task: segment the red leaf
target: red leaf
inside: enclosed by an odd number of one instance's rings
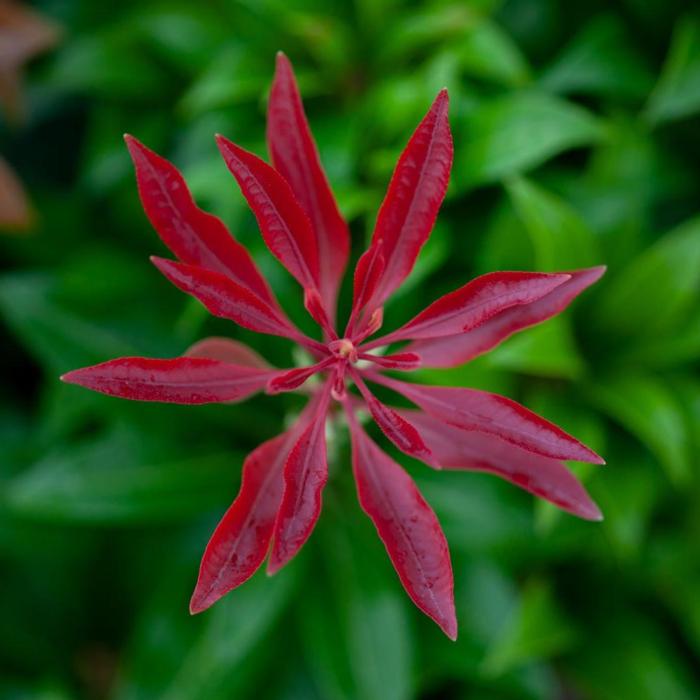
[[[448,119],[448,92],[443,89],[438,95],[429,111],[417,128],[400,158],[393,175],[384,201],[379,212],[372,243],[382,240],[386,267],[373,299],[374,306],[381,305],[403,281],[412,269],[421,248],[429,236],[446,191],[452,162],[453,148]]]
[[[153,263],[175,286],[198,299],[213,315],[232,320],[241,326],[257,332],[290,338],[298,340],[299,334],[283,316],[281,312],[266,303],[258,297],[223,274],[198,267],[155,257],[151,257]]]
[[[319,293],[313,288],[308,288],[304,290],[304,305],[310,315],[323,330],[326,337],[333,340],[337,339],[337,334],[334,329]]]
[[[232,339],[219,337],[209,337],[195,343],[185,352],[183,356],[205,358],[245,366],[274,371],[273,367],[253,349],[243,343]]]
[[[335,313],[336,297],[349,254],[350,242],[348,229],[338,209],[319,158],[318,152],[306,119],[301,99],[290,62],[283,53],[278,53],[274,81],[271,89],[268,107],[267,138],[270,155],[275,168],[289,184],[297,200],[309,218],[315,235],[320,261],[320,288],[324,303],[333,319]]]
[[[190,612],[194,614],[205,610],[226,593],[245,582],[257,570],[267,554],[275,520],[283,490],[283,466],[291,445],[291,433],[284,433],[262,444],[247,457],[243,466],[242,484],[238,495],[217,526],[207,546],[201,562],[198,580],[190,604]]]
[[[358,358],[364,360],[369,361],[383,368],[404,371],[411,371],[419,368],[421,364],[421,357],[414,353],[400,353],[384,356],[374,355],[369,353],[359,352]]]
[[[369,302],[376,291],[385,269],[386,263],[382,252],[384,243],[380,240],[373,244],[369,248],[359,259],[355,269],[353,291],[353,303],[351,313],[344,336],[349,337],[353,335],[357,318],[360,313]]]
[[[467,431],[448,425],[420,411],[412,410],[399,410],[400,414],[415,425],[441,467],[451,469],[466,469],[493,473],[573,514],[588,520],[602,520],[602,514],[583,487],[562,462],[529,452],[493,436],[475,431]]]
[[[322,492],[328,477],[325,431],[327,409],[329,400],[330,383],[322,391],[315,415],[304,432],[293,447],[286,462],[284,470],[284,493],[274,527],[273,544],[268,567],[268,573],[273,574],[295,556],[311,534],[321,511]]]
[[[462,364],[493,348],[516,332],[550,318],[565,309],[575,297],[599,279],[605,271],[605,267],[601,266],[570,272],[571,279],[561,284],[544,297],[532,303],[514,307],[502,312],[468,333],[429,340],[421,340],[411,343],[405,350],[419,353],[424,367],[450,367]]]
[[[569,274],[550,274],[519,272],[493,272],[479,277],[460,288],[440,298],[399,329],[373,341],[365,346],[371,348],[402,340],[440,337],[468,332],[484,323],[494,316],[511,307],[531,303],[545,296],[570,278]]]
[[[457,635],[457,623],[454,604],[452,569],[447,542],[435,514],[423,498],[409,475],[370,440],[351,415],[348,416],[351,429],[354,474],[361,506],[373,522],[405,589],[418,608],[435,621],[450,639],[455,640]]]
[[[235,240],[221,220],[197,207],[183,177],[171,163],[146,147],[131,135],[126,135],[125,140],[135,166],[138,189],[144,209],[151,223],[163,241],[180,261],[225,274],[238,284],[252,292],[273,306],[278,305],[271,291],[246,249]]]
[[[400,393],[432,415],[449,424],[465,430],[479,431],[491,434],[531,452],[555,459],[568,459],[596,463],[605,463],[596,453],[552,423],[539,416],[511,399],[484,391],[455,387],[430,386],[410,384],[377,374],[372,374],[371,379]]]
[[[436,463],[430,450],[425,444],[416,428],[392,409],[379,401],[369,390],[357,371],[350,369],[351,374],[370,411],[374,420],[388,439],[392,441],[398,449],[408,455],[432,465]]]
[[[203,358],[185,357],[170,359],[155,359],[135,357],[125,357],[67,373],[60,378],[65,382],[75,384],[106,394],[134,400],[194,404],[239,401],[265,388],[272,372]]]
[[[298,388],[312,376],[332,364],[337,362],[336,357],[329,357],[314,365],[306,367],[292,369],[288,371],[279,373],[270,379],[267,386],[267,393],[273,394],[292,391]]]
[[[256,217],[263,237],[270,250],[304,288],[317,288],[319,284],[319,257],[317,245],[309,219],[300,206],[287,182],[270,166],[253,154],[241,148],[218,134],[217,143],[227,166],[238,182],[242,192]]]
[[[194,614],[204,610],[229,591],[245,582],[258,568],[267,554],[284,487],[283,472],[285,462],[293,445],[305,428],[318,403],[314,397],[307,405],[295,425],[288,431],[262,444],[247,457],[243,465],[242,484],[238,495],[216,528],[206,548],[201,564],[198,580],[190,604],[190,611]]]

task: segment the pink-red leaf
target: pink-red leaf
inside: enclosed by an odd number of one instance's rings
[[[360,352],[358,356],[359,358],[373,363],[383,368],[388,369],[404,371],[411,371],[419,368],[421,364],[421,360],[420,356],[414,353],[400,353],[383,356],[375,355],[368,353]]]
[[[450,639],[457,639],[457,624],[454,603],[452,567],[447,543],[435,514],[419,492],[409,475],[370,440],[354,419],[349,417],[351,429],[354,474],[361,506],[373,522],[406,591],[418,608],[435,621]]]
[[[171,163],[146,147],[131,135],[126,135],[125,140],[135,167],[138,189],[144,209],[153,226],[163,241],[180,261],[222,273],[272,305],[277,305],[273,295],[246,249],[234,239],[221,220],[197,207],[181,174]]]
[[[268,573],[273,574],[295,556],[311,534],[321,511],[322,493],[328,477],[325,431],[330,385],[323,389],[314,416],[306,429],[292,448],[284,468],[284,493],[274,526],[273,543],[268,566]]]
[[[418,410],[399,410],[400,414],[416,426],[442,468],[474,470],[493,473],[579,517],[590,520],[602,520],[601,512],[580,483],[562,462],[529,452],[491,435],[476,431],[466,431],[446,424]]]
[[[268,107],[267,136],[268,146],[273,165],[289,184],[299,204],[310,219],[317,243],[320,260],[320,291],[329,314],[334,317],[336,296],[349,255],[350,242],[348,229],[338,209],[320,161],[317,149],[307,122],[299,92],[290,61],[280,52],[277,56],[275,78],[271,89]]]
[[[232,320],[241,326],[256,332],[297,339],[299,334],[278,310],[266,303],[258,297],[223,274],[195,266],[153,257],[152,262],[175,286],[198,299],[213,315]]]
[[[109,395],[133,400],[193,404],[239,401],[264,388],[272,374],[269,370],[231,364],[209,359],[190,357],[183,357],[171,359],[156,359],[136,357],[125,357],[69,372],[61,378],[64,382],[75,384]]]
[[[453,148],[448,119],[448,96],[446,90],[442,90],[412,136],[400,158],[393,175],[385,198],[379,212],[372,242],[382,241],[386,266],[373,300],[375,306],[381,305],[403,281],[412,269],[421,248],[428,238],[432,229],[447,188],[453,155]]]
[[[438,299],[410,321],[396,331],[369,343],[367,347],[374,347],[401,340],[440,337],[468,332],[477,327],[508,308],[531,303],[545,296],[570,278],[569,274],[551,274],[520,272],[495,272],[478,277],[462,287]]]
[[[569,272],[571,278],[558,286],[544,297],[531,303],[513,307],[493,317],[477,328],[467,333],[428,340],[420,340],[413,342],[405,348],[420,355],[424,367],[450,367],[462,364],[493,348],[516,332],[546,320],[562,311],[583,291],[598,280],[606,270],[604,266]]]
[[[290,430],[262,444],[247,457],[243,465],[242,482],[239,494],[216,528],[208,544],[201,562],[198,580],[190,604],[190,610],[193,614],[203,611],[226,593],[246,581],[258,568],[267,554],[284,488],[283,472],[285,463],[292,447],[306,427],[318,404],[318,399],[312,399]]]
[[[272,366],[254,350],[245,344],[232,339],[220,337],[210,337],[201,340],[192,345],[183,356],[205,358],[245,366],[274,371]]]
[[[337,361],[335,357],[329,357],[314,365],[306,367],[292,369],[285,372],[280,372],[270,379],[267,386],[267,392],[271,394],[292,391],[298,388],[312,376]]]
[[[369,390],[359,374],[356,370],[351,370],[351,374],[361,394],[367,405],[374,420],[389,440],[394,443],[396,447],[408,455],[432,465],[436,464],[433,455],[414,426],[395,411],[378,400]]]
[[[605,463],[596,453],[555,425],[509,398],[483,391],[465,388],[419,385],[402,382],[379,374],[372,374],[372,380],[389,387],[408,398],[428,413],[451,425],[466,430],[479,431],[491,434],[531,452],[555,459],[566,459],[597,463]]]
[[[258,157],[219,135],[217,139],[218,146],[229,169],[236,179],[257,220],[265,242],[271,251],[304,288],[319,288],[319,257],[317,244],[309,219],[295,198],[291,188],[280,174]]]

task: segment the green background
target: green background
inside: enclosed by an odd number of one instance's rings
[[[34,5],[64,27],[62,43],[32,65],[26,79],[30,120],[18,130],[0,122],[0,150],[24,180],[39,217],[31,235],[0,238],[0,698],[153,700],[356,700],[460,699],[687,700],[700,697],[700,376],[700,20],[682,0],[476,0],[465,2],[246,0],[153,1],[42,0]],[[333,439],[331,474],[319,526],[300,556],[272,580],[260,574],[205,613],[192,619],[186,608],[207,536],[237,491],[243,455],[281,429],[299,407],[294,396],[257,397],[241,406],[178,407],[113,400],[57,381],[64,371],[122,355],[175,356],[200,337],[219,333],[246,340],[281,367],[294,362],[289,344],[218,322],[162,279],[146,256],[165,252],[140,208],[122,133],[132,133],[181,167],[200,203],[223,218],[254,254],[294,319],[306,324],[298,288],[264,249],[252,216],[214,147],[216,131],[263,155],[265,101],[278,48],[294,62],[324,163],[352,230],[355,256],[367,239],[398,153],[439,88],[450,88],[455,160],[450,190],[435,230],[410,280],[386,309],[386,328],[396,327],[432,299],[480,273],[498,269],[556,270],[606,263],[609,274],[560,317],[515,337],[488,355],[458,369],[419,372],[421,381],[486,388],[511,395],[574,433],[607,458],[607,467],[575,468],[606,515],[603,523],[583,523],[493,477],[470,473],[437,473],[404,460],[443,524],[453,555],[460,637],[453,645],[410,604],[353,492],[346,434]]]

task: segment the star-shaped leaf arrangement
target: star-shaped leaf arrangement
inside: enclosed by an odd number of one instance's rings
[[[480,277],[438,299],[401,327],[376,338],[384,321],[383,305],[406,279],[430,234],[447,188],[453,156],[446,90],[440,92],[402,152],[380,209],[369,249],[360,257],[354,269],[352,310],[341,334],[336,321],[337,294],[349,257],[349,232],[335,202],[308,125],[290,62],[280,54],[268,105],[268,141],[272,165],[221,136],[216,136],[221,154],[255,215],[266,246],[302,287],[306,309],[320,327],[319,338],[308,337],[291,322],[252,259],[218,218],[198,209],[177,169],[131,136],[126,137],[146,215],[177,260],[153,257],[153,264],[177,287],[196,298],[213,314],[260,333],[285,337],[304,348],[314,359],[307,367],[276,369],[238,341],[216,338],[201,340],[183,356],[172,359],[122,358],[68,373],[63,380],[121,398],[189,404],[240,401],[260,390],[271,394],[302,390],[309,400],[295,423],[284,433],[262,444],[245,459],[240,492],[215,530],[205,551],[190,608],[196,614],[251,577],[269,554],[268,573],[275,573],[295,556],[311,534],[319,516],[327,478],[326,422],[344,420],[350,432],[353,470],[360,504],[375,526],[408,596],[453,640],[457,633],[450,554],[438,519],[408,474],[367,433],[359,417],[367,413],[397,449],[435,469],[461,469],[491,472],[579,517],[599,521],[601,512],[562,460],[602,463],[602,459],[573,436],[509,398],[479,390],[408,383],[387,372],[406,374],[420,367],[449,367],[464,363],[493,348],[514,333],[554,316],[605,272],[602,267],[556,273],[494,272]],[[393,408],[378,399],[370,385],[379,385],[414,403],[414,409]]]

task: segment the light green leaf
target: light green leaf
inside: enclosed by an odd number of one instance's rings
[[[561,55],[544,73],[539,82],[541,88],[561,94],[584,94],[599,95],[616,99],[624,98],[631,99],[644,98],[652,87],[653,75],[631,44],[624,24],[613,15],[601,15],[593,19],[574,39]]]
[[[0,278],[0,312],[30,350],[50,371],[58,373],[100,361],[114,356],[139,354],[137,347],[110,330],[92,324],[63,310],[51,300],[51,292],[55,286],[49,277],[41,274],[19,273]]]
[[[515,208],[531,238],[533,244],[537,269],[545,271],[558,271],[590,266],[600,262],[596,237],[581,217],[566,201],[531,181],[524,178],[515,178],[506,184],[507,191]]]
[[[700,295],[700,218],[694,218],[686,222],[661,238],[657,243],[643,252],[612,280],[606,295],[606,304],[598,306],[597,313],[600,324],[608,331],[617,336],[658,338],[660,334],[675,333],[681,324],[686,323],[689,312],[695,306]]]
[[[195,117],[211,110],[232,105],[242,101],[256,102],[270,81],[270,66],[260,63],[256,56],[238,45],[231,45],[223,48],[214,58],[208,68],[200,74],[181,100],[180,107],[187,116]]]
[[[487,363],[495,367],[537,376],[565,379],[574,379],[580,377],[584,370],[584,363],[577,350],[570,326],[566,318],[555,317],[544,323],[515,336],[490,352],[486,357]]]
[[[265,654],[261,646],[268,639],[267,649],[275,649],[268,638],[276,622],[288,604],[296,588],[298,567],[289,567],[275,577],[268,577],[261,571],[242,586],[220,600],[208,611],[203,614],[205,622],[200,634],[187,650],[171,683],[160,693],[161,700],[191,700],[196,697],[211,700],[228,700],[239,696],[248,687],[255,672],[265,672]]]
[[[407,700],[413,696],[411,679],[412,635],[408,622],[404,592],[392,571],[384,550],[369,523],[359,520],[361,513],[355,508],[352,515],[359,518],[349,525],[334,516],[328,527],[317,533],[323,548],[323,559],[315,567],[315,582],[305,596],[301,617],[305,656],[319,687],[321,697],[331,700]],[[331,502],[330,507],[339,507],[338,502]]]
[[[678,399],[661,379],[650,376],[627,374],[617,374],[590,386],[588,392],[592,400],[604,413],[623,426],[648,448],[666,470],[670,479],[678,484],[687,482],[691,476],[692,470],[689,450],[690,440],[684,415]]]
[[[660,78],[649,99],[645,116],[654,124],[671,121],[692,115],[700,109],[700,21],[694,18],[686,17],[678,21],[675,29],[669,53]]]
[[[541,660],[562,652],[571,647],[576,638],[575,630],[562,614],[551,591],[546,584],[540,581],[531,581],[524,590],[517,612],[509,621],[490,647],[483,664],[483,671],[488,676],[498,676],[534,660]]]
[[[603,125],[598,119],[582,108],[553,97],[535,93],[520,93],[486,101],[470,114],[458,128],[462,138],[457,141],[458,147],[455,158],[454,177],[458,188],[467,188],[496,181],[531,169],[564,151],[598,142],[604,135]]]
[[[134,431],[119,428],[90,443],[52,451],[6,485],[4,496],[6,505],[18,514],[35,519],[66,522],[103,523],[126,523],[177,519],[215,508],[235,496],[234,477],[242,460],[241,455],[225,454],[183,460],[169,459],[154,462],[145,454],[142,436]]]
[[[517,87],[525,85],[530,79],[530,69],[524,56],[510,36],[496,24],[487,19],[466,31],[464,37],[460,38],[450,50],[456,55],[462,67],[468,74],[509,87]]]

